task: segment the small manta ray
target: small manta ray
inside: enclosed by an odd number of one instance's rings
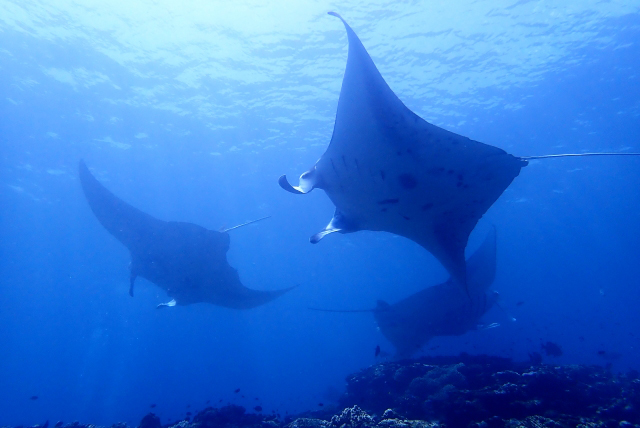
[[[282,295],[294,287],[272,291],[253,290],[243,286],[235,269],[229,265],[226,256],[230,242],[228,231],[259,220],[254,221],[222,231],[213,231],[192,223],[159,220],[137,209],[118,198],[97,181],[84,162],[80,160],[79,175],[83,191],[91,209],[104,228],[129,249],[131,256],[129,293],[132,297],[135,279],[140,276],[159,286],[173,299],[157,307],[193,304],[203,302],[234,309],[250,309],[264,304]]]
[[[440,284],[426,288],[392,305],[380,300],[373,312],[381,333],[397,348],[397,357],[407,357],[421,348],[434,336],[458,336],[477,328],[481,318],[498,300],[498,292],[488,290],[495,278],[496,264],[496,234],[494,227],[482,244],[467,261],[467,276],[468,294],[454,284],[452,279]]]
[[[349,233],[363,230],[386,231],[411,239],[433,254],[447,270],[456,283],[467,289],[464,251],[470,234],[478,221],[509,185],[529,160],[553,157],[600,155],[604,153],[591,153],[517,157],[497,148],[445,130],[427,122],[406,107],[386,83],[354,31],[337,13],[329,12],[343,21],[349,41],[348,58],[339,99],[333,134],[328,148],[312,168],[300,176],[299,186],[292,186],[283,174],[278,181],[282,188],[295,194],[305,194],[316,188],[324,190],[336,207],[333,218],[324,229],[310,238],[311,243],[316,243],[329,233]],[[618,155],[639,155],[630,153],[607,153]]]
[[[330,312],[372,312],[381,332],[397,349],[396,357],[401,358],[409,357],[427,343],[434,336],[458,336],[478,327],[479,319],[498,301],[498,293],[488,291],[495,277],[496,265],[496,233],[494,227],[482,244],[467,261],[468,294],[455,284],[452,279],[440,284],[426,288],[394,304],[378,301],[376,308],[372,310],[357,310],[353,311],[313,309]],[[493,323],[489,328],[498,325]]]

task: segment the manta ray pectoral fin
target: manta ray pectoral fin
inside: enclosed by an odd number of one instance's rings
[[[278,181],[280,186],[285,190],[291,193],[298,194],[304,194],[308,193],[318,186],[318,178],[315,166],[313,168],[306,172],[301,175],[299,179],[299,186],[292,186],[288,181],[285,174],[281,176]]]
[[[172,307],[176,306],[177,303],[175,299],[172,299],[172,300],[166,303],[162,303],[157,305],[157,308],[168,307]]]
[[[314,244],[319,242],[323,237],[334,232],[347,233],[355,232],[361,230],[354,225],[354,222],[348,220],[337,208],[332,219],[326,227],[321,231],[317,233],[310,237],[310,243]]]

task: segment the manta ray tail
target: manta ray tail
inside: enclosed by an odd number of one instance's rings
[[[266,216],[264,217],[246,222],[232,227],[221,230],[219,231],[222,233],[228,232],[257,222],[270,218],[272,216]]]
[[[554,158],[567,157],[573,157],[596,156],[640,156],[640,153],[630,153],[608,152],[594,152],[590,153],[584,153],[562,154],[556,154],[533,156],[526,156],[520,157],[521,160],[526,161],[540,159]]]
[[[243,286],[243,290],[236,290],[239,295],[229,298],[224,306],[235,309],[249,309],[263,305],[298,287],[298,285],[278,290],[261,290],[249,289]]]
[[[377,303],[376,308],[370,309],[330,309],[322,308],[308,307],[309,310],[324,312],[337,313],[365,313],[385,311],[390,310],[391,306],[386,302],[378,299]]]
[[[366,309],[344,310],[330,309],[320,308],[308,307],[309,310],[324,312],[337,313],[367,313],[375,311],[375,309]]]

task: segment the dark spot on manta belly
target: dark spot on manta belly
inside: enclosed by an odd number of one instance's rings
[[[383,205],[391,204],[395,204],[399,202],[399,199],[397,198],[393,199],[387,199],[379,201],[378,200],[378,204]]]
[[[403,215],[402,217],[406,220],[411,220],[411,218]]]
[[[416,187],[418,183],[416,179],[413,175],[406,173],[402,174],[401,173],[398,177],[400,184],[404,189],[412,189]]]

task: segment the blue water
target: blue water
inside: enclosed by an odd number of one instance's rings
[[[376,329],[372,314],[331,314],[308,311],[309,306],[351,309],[373,308],[377,299],[393,302],[448,277],[438,262],[415,243],[388,234],[367,232],[329,236],[316,246],[307,240],[329,222],[334,208],[321,190],[300,198],[279,189],[277,176],[299,174],[314,164],[329,143],[345,63],[347,42],[342,24],[325,12],[337,9],[357,32],[392,89],[412,109],[432,123],[520,156],[587,151],[640,152],[640,3],[513,1],[397,4],[393,2],[294,2],[187,2],[133,0],[122,2],[0,0],[0,425],[43,423],[46,419],[106,424],[122,421],[136,425],[152,405],[164,423],[210,404],[232,403],[292,413],[331,403],[342,389],[346,375],[376,362],[374,347],[393,353],[393,348]],[[431,341],[423,351],[429,354],[487,353],[524,360],[546,340],[562,345],[564,356],[545,360],[556,363],[613,364],[613,370],[639,369],[640,161],[636,158],[547,159],[529,164],[482,219],[470,239],[469,250],[478,246],[491,224],[498,228],[498,266],[495,286],[505,312],[493,308],[484,319],[501,327]],[[76,172],[79,159],[84,159],[102,183],[124,200],[161,219],[189,221],[215,230],[271,214],[271,219],[232,232],[228,260],[249,288],[274,289],[299,284],[299,288],[264,306],[241,312],[205,304],[156,310],[168,297],[151,283],[138,279],[135,298],[128,297],[128,251],[98,224],[82,195]],[[597,352],[603,350],[616,358],[605,360]]]

